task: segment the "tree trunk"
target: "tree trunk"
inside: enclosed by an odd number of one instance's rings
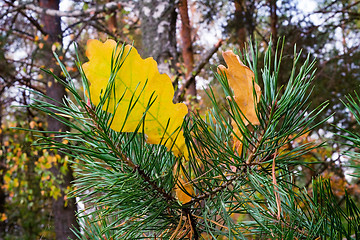
[[[277,23],[278,21],[276,0],[268,0],[268,2],[270,10],[270,25],[272,37],[274,45],[272,46],[276,47],[277,43],[277,37],[278,39],[277,32]]]
[[[246,26],[245,21],[246,23],[245,8],[245,0],[236,0],[234,1],[235,5],[235,20],[236,24],[235,26],[237,38],[237,41],[239,45],[241,52],[245,48],[246,38]]]
[[[171,68],[176,69],[175,62],[177,58],[176,43],[176,17],[177,17],[175,5],[175,0],[164,1],[158,0],[149,0],[145,1],[141,1],[137,4],[140,11],[140,16],[142,36],[142,48],[141,52],[142,57],[152,57],[157,61],[160,72],[170,74],[171,72]]]
[[[5,221],[1,221],[1,218],[4,213],[5,215],[5,210],[6,196],[5,191],[0,186],[0,231],[1,233],[5,233],[5,227],[6,229]],[[0,185],[3,186],[4,182],[4,176],[6,172],[6,161],[5,153],[0,153]],[[1,99],[2,93],[0,96],[0,146],[3,146],[3,140],[2,121],[3,106],[2,97]],[[0,147],[0,151],[5,151],[5,148],[1,147]],[[2,235],[3,234],[0,234],[0,239]]]
[[[186,72],[185,76],[187,80],[191,75],[194,67],[194,60],[192,43],[191,32],[191,27],[188,12],[188,4],[187,0],[180,0],[178,7],[181,21],[181,29],[180,33],[182,44],[182,55],[186,71]],[[196,97],[197,93],[196,89],[196,85],[195,78],[190,84],[188,88],[186,93],[191,96]]]
[[[117,32],[118,25],[117,22],[116,11],[114,11],[109,14],[111,14],[108,20],[107,19],[108,27],[109,31],[115,34],[116,36]],[[106,2],[111,2],[111,0],[109,0]]]
[[[73,178],[72,173],[70,169],[65,175],[60,172],[59,165],[56,164],[52,169],[53,175],[62,183],[58,186],[61,190],[62,195],[56,199],[54,199],[52,208],[53,212],[56,237],[59,240],[64,240],[76,237],[69,228],[78,228],[78,224],[75,215],[77,209],[75,199],[67,199],[67,203],[66,205],[64,191],[70,185]],[[58,65],[57,67],[52,51],[52,46],[58,46],[57,49],[61,49],[62,43],[62,39],[61,22],[59,17],[45,15],[41,15],[41,21],[44,31],[47,35],[46,40],[42,53],[42,57],[46,67],[53,70],[55,75],[60,75],[60,70]],[[46,91],[47,96],[57,101],[62,102],[62,98],[66,95],[65,88],[59,83],[49,76]],[[48,127],[48,131],[62,132],[70,130],[69,128],[60,122],[49,116],[47,120]],[[59,8],[59,0],[39,0],[40,7],[58,10]],[[60,50],[58,53],[61,54]]]

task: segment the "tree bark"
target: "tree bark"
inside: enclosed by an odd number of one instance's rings
[[[66,205],[64,191],[70,185],[73,178],[70,168],[66,174],[62,174],[58,164],[55,164],[52,169],[53,175],[62,183],[58,186],[61,190],[62,195],[56,199],[53,200],[52,211],[53,211],[56,239],[61,240],[65,240],[70,238],[75,239],[75,236],[69,228],[78,228],[78,224],[75,216],[77,209],[75,199],[67,199],[67,203]],[[61,49],[62,43],[62,34],[60,17],[43,14],[41,17],[41,21],[44,31],[47,35],[45,44],[42,50],[42,57],[46,67],[49,69],[53,69],[55,75],[60,75],[60,70],[58,65],[57,67],[52,51],[52,46],[58,46],[58,49]],[[64,86],[57,82],[51,76],[47,81],[47,85],[46,92],[47,96],[61,103],[62,99],[66,94]],[[68,127],[50,116],[47,120],[48,127],[48,131],[60,132],[69,131]],[[59,10],[59,0],[39,0],[39,6],[48,9]],[[57,52],[61,55],[61,50]]]
[[[237,41],[239,45],[241,52],[245,48],[246,38],[247,37],[246,30],[246,23],[245,25],[246,20],[245,11],[245,0],[234,0],[235,8],[235,15],[236,29]]]
[[[178,7],[181,21],[181,29],[180,33],[182,44],[182,55],[184,63],[186,69],[185,78],[188,79],[192,74],[192,73],[194,66],[194,59],[192,43],[191,32],[191,27],[188,12],[188,4],[187,0],[180,0]],[[196,84],[195,77],[189,84],[188,88],[187,89],[187,94],[196,97],[197,93],[196,88]]]
[[[278,37],[277,34],[277,27],[278,21],[276,0],[268,0],[268,2],[270,10],[270,25],[273,42],[274,43],[273,46],[276,47]]]
[[[177,58],[176,43],[176,17],[177,17],[175,5],[175,0],[164,1],[158,0],[148,0],[138,2],[138,8],[140,11],[140,17],[142,37],[142,47],[140,53],[143,57],[152,57],[157,61],[160,72],[170,74],[171,72],[171,68],[176,69],[175,62]]]
[[[0,153],[0,185],[3,186],[4,182],[4,176],[6,172],[6,168],[5,155],[4,153]],[[3,213],[4,214],[5,214],[5,210],[6,196],[5,191],[0,186],[0,219]],[[0,96],[0,146],[3,146],[3,139],[2,122],[3,110],[2,93]],[[0,232],[4,233],[6,227],[5,222],[0,220]],[[5,151],[5,148],[1,147],[0,147],[0,151]],[[1,235],[0,233],[0,239],[1,237],[2,233]]]
[[[113,11],[110,13],[111,15],[107,21],[108,25],[108,27],[109,31],[110,31],[115,34],[117,34],[117,30],[118,26],[117,22],[116,11]],[[121,9],[121,5],[119,4],[118,3],[119,9]],[[112,1],[110,0],[108,0],[108,3]]]

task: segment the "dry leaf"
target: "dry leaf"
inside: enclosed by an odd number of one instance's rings
[[[254,125],[258,125],[259,121],[255,109],[255,101],[253,91],[253,86],[255,89],[257,102],[259,101],[261,94],[261,90],[258,84],[254,82],[254,73],[246,66],[241,62],[238,56],[231,51],[227,51],[222,53],[224,59],[228,67],[228,68],[222,65],[218,65],[218,72],[225,73],[229,84],[234,93],[234,99],[237,104],[242,112],[244,116],[241,116],[246,126],[250,123]],[[238,138],[234,137],[234,149],[240,153],[241,153],[242,143],[242,135],[240,130],[234,120],[232,120],[232,124],[234,133]]]
[[[183,173],[181,173],[183,171],[180,171],[178,178],[178,187],[175,188],[175,191],[177,199],[183,204],[185,204],[191,201],[192,197],[187,194],[194,195],[194,189],[193,185],[185,180],[185,177]],[[184,192],[179,186],[182,186],[187,193]]]
[[[229,85],[234,93],[234,98],[237,104],[246,118],[242,118],[246,126],[250,122],[254,125],[260,124],[256,114],[255,109],[255,101],[253,91],[253,84],[255,89],[257,101],[258,102],[260,98],[261,93],[261,89],[257,83],[253,83],[254,77],[254,73],[246,66],[241,62],[238,56],[231,51],[227,51],[222,54],[228,68],[222,65],[218,66],[218,71],[224,72],[226,74]]]

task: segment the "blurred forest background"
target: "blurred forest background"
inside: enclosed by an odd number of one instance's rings
[[[319,175],[331,179],[334,192],[341,204],[346,191],[360,204],[360,180],[350,177],[351,172],[346,166],[349,160],[340,153],[345,150],[336,134],[339,127],[356,130],[356,121],[340,102],[348,94],[359,88],[360,72],[360,0],[181,0],[130,0],[126,1],[92,0],[83,1],[71,0],[60,0],[14,1],[0,0],[0,194],[0,239],[66,239],[73,236],[69,229],[70,226],[78,227],[75,216],[76,209],[82,207],[65,196],[72,189],[71,182],[74,178],[66,156],[32,145],[36,139],[35,134],[14,129],[13,127],[48,130],[47,135],[59,131],[70,131],[63,124],[31,109],[17,106],[27,105],[34,96],[30,90],[39,91],[59,101],[66,93],[63,87],[41,71],[41,68],[49,69],[61,77],[60,69],[53,56],[53,50],[57,53],[75,80],[80,76],[75,65],[76,57],[74,43],[77,43],[80,60],[87,61],[84,56],[86,41],[91,38],[104,40],[111,38],[121,42],[133,43],[143,58],[151,56],[158,62],[160,71],[169,74],[176,90],[174,101],[185,101],[192,110],[202,113],[210,104],[203,90],[210,86],[219,94],[220,85],[214,79],[211,69],[222,63],[221,50],[246,48],[246,41],[258,42],[260,52],[268,46],[271,37],[275,43],[285,37],[284,56],[280,73],[281,84],[286,84],[292,64],[292,57],[295,43],[297,50],[303,49],[302,56],[304,60],[308,54],[317,59],[317,71],[311,100],[314,106],[327,100],[330,104],[322,119],[336,112],[327,123],[300,140],[318,142],[327,141],[327,145],[304,156],[302,160],[313,163],[310,168],[294,169],[297,174],[296,183],[311,189],[311,179]],[[300,143],[293,142],[289,149]]]

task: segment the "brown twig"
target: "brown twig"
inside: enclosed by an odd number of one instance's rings
[[[28,16],[22,9],[26,9],[25,8],[24,6],[28,6],[25,4],[22,6],[16,6],[10,1],[5,1],[7,4],[15,8],[17,8],[16,11],[18,12],[30,21],[31,24],[36,27],[36,29],[40,31],[43,35],[47,35],[47,34],[37,20],[35,20],[32,16]],[[31,5],[30,3],[29,5]]]
[[[191,83],[195,81],[195,78],[200,72],[203,68],[209,61],[213,54],[217,52],[217,51],[220,47],[222,45],[223,41],[221,38],[204,56],[194,68],[191,75],[187,78],[185,82],[181,87],[178,92],[175,99],[179,102],[184,100],[184,95],[186,90],[191,84]]]
[[[199,239],[199,235],[196,226],[196,222],[191,213],[189,208],[185,208],[182,210],[188,221],[189,222],[191,239],[197,240]]]
[[[166,200],[171,201],[176,201],[176,199],[165,191],[164,189],[159,187],[156,183],[152,181],[148,175],[143,171],[145,170],[140,169],[138,165],[135,165],[134,171],[136,171],[151,187],[162,195]],[[130,162],[132,163],[131,160]]]
[[[181,211],[180,219],[178,224],[176,228],[170,238],[170,240],[174,240],[180,230],[182,226],[182,220],[183,214]]]
[[[34,36],[30,35],[31,34],[26,33],[14,28],[10,29],[2,27],[0,27],[0,31],[7,32],[12,31],[11,34],[19,37],[25,39],[29,40],[34,42],[35,40]]]
[[[41,14],[45,14],[50,16],[61,17],[78,17],[94,15],[104,12],[111,12],[120,9],[121,7],[128,6],[130,7],[130,4],[126,1],[113,1],[115,2],[110,2],[105,4],[99,5],[95,7],[84,10],[62,11],[44,8],[37,6],[33,4],[25,4],[21,6],[23,9],[27,9],[35,12]]]
[[[219,223],[215,221],[210,219],[206,219],[208,221],[209,221],[214,224],[220,227],[221,228],[225,228],[223,229],[229,230],[229,228],[223,225],[222,225]],[[199,219],[205,220],[204,218],[200,216],[194,215],[193,216]]]
[[[234,175],[218,187],[213,189],[213,190],[206,192],[194,198],[189,202],[187,204],[191,205],[202,200],[217,194],[219,192],[226,188],[228,186],[232,184],[233,182],[234,181],[240,177],[240,175],[238,174],[234,174]]]
[[[276,176],[275,171],[275,162],[277,155],[277,150],[279,149],[276,149],[275,152],[273,159],[272,168],[272,174],[274,189],[275,198],[276,200],[278,213],[277,214],[277,219],[280,220],[281,216],[281,203],[278,191]]]

